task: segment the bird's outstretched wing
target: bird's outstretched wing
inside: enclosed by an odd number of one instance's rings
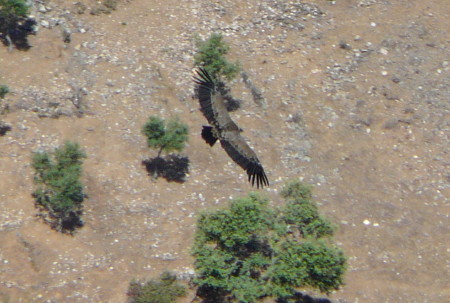
[[[252,186],[256,183],[257,188],[265,186],[269,186],[269,182],[267,177],[261,164],[254,151],[250,148],[241,135],[239,131],[233,131],[224,133],[220,142],[223,148],[233,161],[243,168],[247,173],[248,177],[248,181],[251,182]]]
[[[198,96],[201,109],[202,112],[210,124],[213,125],[215,124],[217,113],[215,112],[213,103],[218,103],[218,93],[215,88],[215,83],[207,72],[202,68],[197,68],[193,70],[193,77],[194,81],[198,86]]]
[[[226,107],[224,98],[216,88],[214,81],[205,69],[201,68],[195,68],[193,77],[194,81],[198,86],[198,96],[201,110],[204,115],[210,124],[218,130],[239,130],[239,128],[231,118]]]

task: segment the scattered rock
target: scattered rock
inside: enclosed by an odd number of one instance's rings
[[[40,25],[45,28],[49,28],[50,27],[50,23],[46,20],[41,20]]]
[[[69,28],[64,26],[63,28],[62,35],[63,41],[64,43],[69,44],[71,41],[71,33],[72,33],[70,29]]]
[[[400,83],[400,81],[401,81],[399,77],[395,76],[394,76],[390,79],[395,83]]]
[[[351,45],[346,42],[343,40],[341,40],[339,44],[339,47],[342,49],[346,50],[350,50],[352,49]]]
[[[399,123],[399,119],[395,118],[391,118],[393,119],[390,119],[383,124],[383,128],[388,129],[392,129],[396,127]]]

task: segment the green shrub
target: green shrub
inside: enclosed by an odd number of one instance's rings
[[[219,80],[223,75],[228,80],[233,79],[240,70],[239,64],[236,62],[231,64],[225,57],[230,48],[223,40],[223,35],[216,33],[212,33],[208,39],[204,41],[197,38],[196,45],[198,49],[197,53],[194,57],[194,65],[204,67],[214,79]]]
[[[199,288],[198,294],[210,300],[217,301],[226,297],[233,302],[255,302],[269,296],[285,299],[294,296],[298,288],[312,287],[327,293],[343,284],[343,278],[346,260],[341,250],[328,243],[323,237],[332,235],[334,230],[330,223],[318,214],[317,207],[312,204],[310,191],[298,191],[294,189],[307,188],[298,182],[292,182],[282,192],[298,193],[288,197],[286,206],[276,210],[268,207],[268,200],[254,194],[232,201],[229,208],[209,213],[203,213],[198,220],[193,253],[195,259],[196,277],[194,281]],[[301,204],[295,203],[301,196]],[[296,196],[297,200],[289,200]]]
[[[9,93],[9,87],[6,85],[0,85],[0,99],[2,99],[7,95],[5,94]]]
[[[146,136],[147,140],[148,147],[155,149],[158,149],[158,159],[162,152],[182,151],[188,138],[188,126],[177,119],[172,119],[166,122],[164,119],[155,116],[151,116],[145,124],[141,132]]]
[[[63,146],[58,148],[51,154],[44,152],[35,153],[32,160],[32,166],[35,171],[34,180],[37,186],[36,190],[33,194],[37,205],[41,212],[41,216],[54,228],[62,232],[72,232],[77,227],[83,225],[80,216],[82,213],[82,203],[84,199],[83,186],[79,179],[80,179],[82,171],[82,158],[87,157],[77,143],[67,141]]]
[[[282,242],[276,249],[275,255],[272,266],[267,276],[270,282],[271,295],[283,298],[292,296],[295,292],[295,288],[309,286],[320,290],[327,293],[335,289],[339,289],[339,286],[343,284],[343,276],[345,269],[345,264],[346,260],[341,250],[327,245],[326,242],[319,240],[308,240],[304,242],[299,242],[288,240]]]
[[[117,8],[117,2],[119,1],[115,0],[104,0],[102,3],[107,9],[112,10],[116,10]]]
[[[137,281],[132,281],[129,286],[127,294],[129,297],[129,303],[170,303],[174,302],[177,297],[181,297],[185,295],[186,291],[185,287],[177,283],[176,282],[176,276],[168,272],[166,272],[161,275],[159,280],[151,280],[143,284],[142,284]]]
[[[113,11],[117,9],[117,0],[103,0],[103,1],[95,6],[91,9],[90,14],[95,15],[105,14],[109,14]]]
[[[320,215],[317,207],[312,200],[311,187],[297,181],[292,181],[287,184],[280,194],[287,200],[287,202],[283,212],[283,221],[290,226],[296,227],[303,237],[311,237],[318,238],[332,235],[334,231],[334,227],[327,219]]]
[[[312,199],[311,186],[310,186],[306,184],[294,180],[289,182],[288,183],[281,191],[281,196],[286,199],[303,200],[308,200],[308,201]]]
[[[26,0],[0,0],[0,33],[8,35],[8,31],[12,28],[16,26],[19,21],[27,16],[29,7]]]

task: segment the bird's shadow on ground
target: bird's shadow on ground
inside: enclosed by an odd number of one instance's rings
[[[163,177],[169,182],[176,182],[181,183],[185,182],[186,175],[189,171],[189,158],[177,155],[170,155],[165,157],[160,157],[150,158],[141,162],[145,167],[150,176],[155,179],[159,177]]]

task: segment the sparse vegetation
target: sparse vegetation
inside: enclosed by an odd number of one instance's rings
[[[0,136],[7,134],[5,133],[11,130],[11,126],[5,123],[0,120]],[[0,85],[0,100],[4,98],[9,91],[9,87],[5,85]],[[2,114],[7,110],[8,106],[4,107],[1,103],[0,106],[0,114]]]
[[[117,2],[119,1],[115,0],[106,0],[102,1],[102,3],[107,9],[112,10],[116,10],[117,8]]]
[[[148,120],[144,126],[142,130],[143,134],[146,136],[147,140],[148,147],[154,149],[158,149],[158,153],[157,157],[159,158],[162,152],[182,151],[184,148],[187,140],[188,130],[188,126],[180,121],[176,118],[171,119],[166,122],[164,119],[154,116],[150,116]]]
[[[63,146],[56,149],[52,154],[45,152],[39,152],[33,155],[32,166],[35,171],[35,175],[34,179],[37,186],[36,190],[33,194],[37,206],[40,210],[40,216],[54,228],[58,231],[72,233],[76,227],[81,226],[82,203],[85,197],[82,184],[79,180],[82,172],[82,158],[87,157],[77,143],[67,141]]]
[[[7,95],[5,94],[9,93],[9,87],[6,85],[0,85],[0,99],[2,99]]]
[[[140,283],[137,281],[132,281],[130,284],[127,295],[129,296],[129,303],[170,303],[175,302],[176,297],[181,297],[186,294],[186,290],[184,286],[176,282],[176,276],[168,272],[164,272],[158,280],[151,280],[145,283]]]
[[[282,195],[286,198],[287,204],[281,209],[268,208],[268,200],[254,194],[232,201],[230,208],[209,213],[203,213],[198,221],[195,242],[193,250],[197,275],[194,281],[199,288],[198,295],[212,301],[219,301],[225,298],[233,302],[255,302],[263,298],[272,296],[281,299],[288,299],[296,294],[298,288],[311,287],[327,293],[342,286],[346,260],[341,250],[331,245],[329,237],[333,235],[334,227],[319,214],[317,208],[312,202],[310,189],[299,182],[291,182],[285,188]]]
[[[240,69],[238,62],[232,63],[228,61],[225,57],[230,48],[225,42],[222,35],[214,32],[206,41],[197,38],[196,44],[198,49],[197,53],[194,57],[194,62],[196,66],[200,66],[205,68],[211,76],[217,80],[220,80],[222,76],[229,80],[233,79],[239,71]]]
[[[116,0],[103,0],[97,5],[91,9],[90,14],[95,15],[105,14],[109,14],[113,11],[117,9],[117,5],[118,1]]]
[[[87,8],[88,7],[84,4],[80,2],[76,2],[75,4],[74,2],[74,7],[77,14],[84,14]]]

